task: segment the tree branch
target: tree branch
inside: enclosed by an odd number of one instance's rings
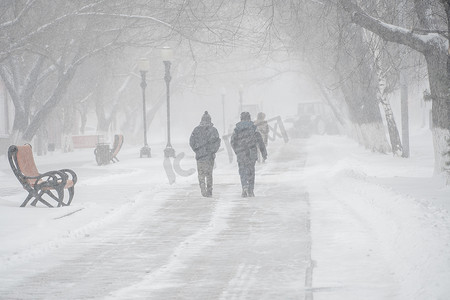
[[[10,27],[18,23],[26,13],[29,10],[33,7],[33,4],[37,1],[35,0],[28,0],[28,2],[26,3],[24,8],[20,12],[14,20],[7,21],[3,23],[0,24],[0,30],[2,30],[7,27]]]
[[[367,14],[356,4],[355,4],[350,0],[339,0],[344,10],[350,13],[353,22],[358,25],[377,34],[382,38],[387,41],[405,45],[419,52],[423,53],[431,49],[431,47],[436,45],[436,39],[439,43],[443,41],[442,37],[435,33],[418,34],[399,26],[386,23]]]

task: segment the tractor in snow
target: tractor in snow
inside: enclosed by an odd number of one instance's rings
[[[305,138],[315,134],[319,135],[330,134],[337,134],[338,132],[331,110],[327,105],[321,102],[303,102],[298,104],[297,114],[296,116],[285,121],[287,123],[291,123],[290,129],[288,131],[289,136],[293,138]]]

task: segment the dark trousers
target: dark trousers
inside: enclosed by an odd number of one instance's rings
[[[199,185],[203,196],[211,196],[212,194],[213,176],[214,159],[208,159],[204,160],[197,160],[197,165],[198,175]]]
[[[255,176],[255,162],[238,162],[239,172],[242,188],[248,190],[248,192],[253,193],[254,188]]]

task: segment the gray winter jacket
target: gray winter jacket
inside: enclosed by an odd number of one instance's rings
[[[250,121],[242,121],[237,123],[232,135],[230,143],[237,157],[237,162],[248,163],[255,163],[257,160],[257,152],[258,150],[257,145],[259,146],[263,159],[267,159],[267,153],[266,148],[261,135],[257,130],[256,126]]]
[[[190,137],[190,146],[196,154],[196,160],[215,160],[215,154],[218,150],[220,146],[221,140],[218,132],[211,122],[201,122],[200,125],[195,128],[194,129]]]

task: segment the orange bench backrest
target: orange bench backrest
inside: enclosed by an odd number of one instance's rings
[[[30,145],[24,145],[22,146],[17,146],[18,150],[17,155],[17,159],[18,167],[24,176],[36,176],[40,175],[35,164],[32,149]]]

